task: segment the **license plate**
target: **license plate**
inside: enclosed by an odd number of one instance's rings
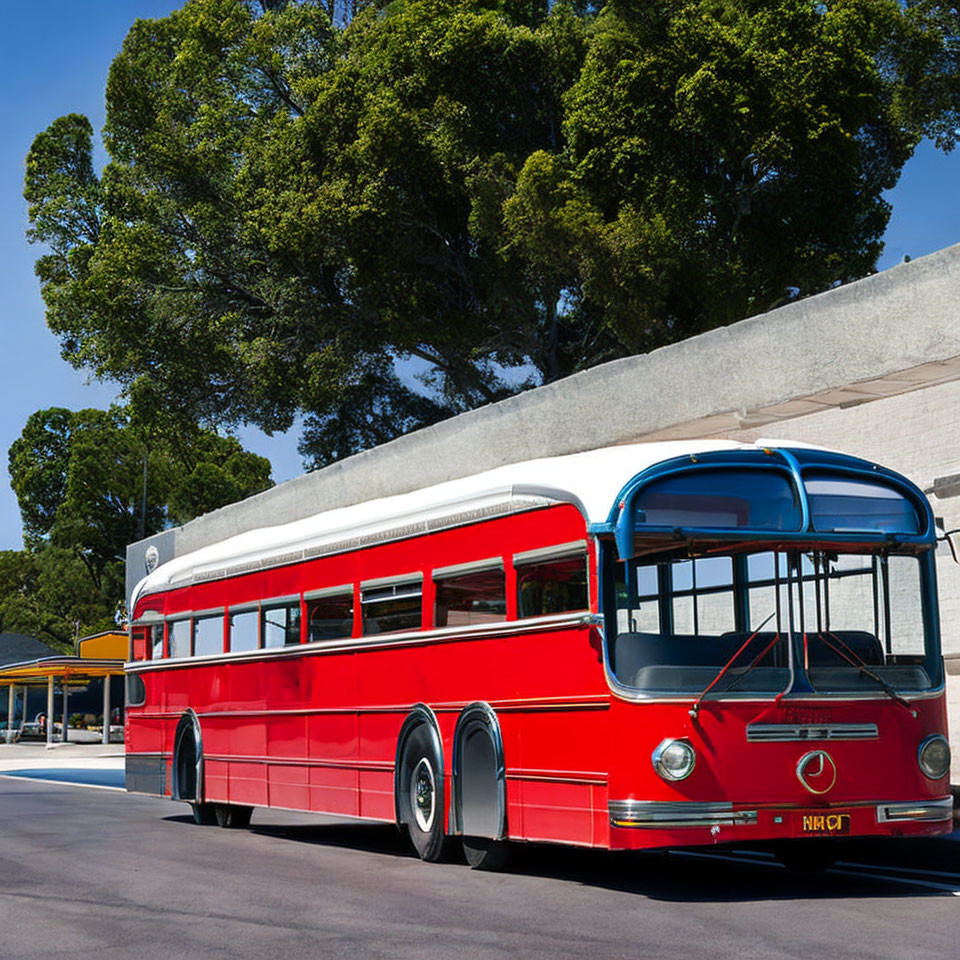
[[[829,813],[825,814],[801,814],[801,831],[804,835],[813,836],[841,836],[850,834],[850,814],[844,813]]]

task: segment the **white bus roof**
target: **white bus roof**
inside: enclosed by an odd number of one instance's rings
[[[713,451],[808,446],[800,443],[759,440],[751,444],[711,439],[696,441],[671,441],[618,445],[570,455],[519,462],[406,493],[318,513],[298,521],[252,530],[172,559],[141,579],[133,593],[131,610],[143,596],[200,582],[304,560],[369,544],[414,535],[550,503],[567,502],[576,505],[588,523],[605,522],[618,493],[630,479],[650,466],[676,457]]]

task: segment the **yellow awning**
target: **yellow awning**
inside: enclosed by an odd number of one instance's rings
[[[21,662],[0,667],[0,685],[13,683],[21,685],[44,684],[52,677],[56,680],[77,683],[106,676],[124,676],[124,660],[108,659],[96,659],[67,656],[61,656]]]

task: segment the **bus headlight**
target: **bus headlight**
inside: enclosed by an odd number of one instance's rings
[[[684,739],[677,739],[667,738],[662,741],[654,751],[652,755],[653,766],[659,776],[668,781],[679,781],[688,777],[694,770],[696,759],[696,753],[690,742]]]
[[[947,741],[944,736],[938,734],[927,737],[923,740],[918,750],[918,764],[924,775],[933,780],[938,780],[945,776],[949,770],[950,764],[950,749]]]

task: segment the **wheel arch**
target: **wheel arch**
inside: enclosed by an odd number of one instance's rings
[[[500,839],[507,835],[507,820],[504,749],[498,716],[487,702],[474,702],[465,707],[458,717],[453,740],[452,766],[451,833],[464,834]],[[479,776],[485,780],[486,795],[464,798],[464,781],[472,776]],[[487,736],[492,757],[483,755],[477,749],[477,742],[471,735],[479,734]]]
[[[192,708],[188,708],[181,716],[175,732],[171,784],[171,799],[201,803],[204,798],[204,770],[202,734],[199,719]],[[194,753],[193,763],[182,771],[181,754],[189,737],[192,742]]]

